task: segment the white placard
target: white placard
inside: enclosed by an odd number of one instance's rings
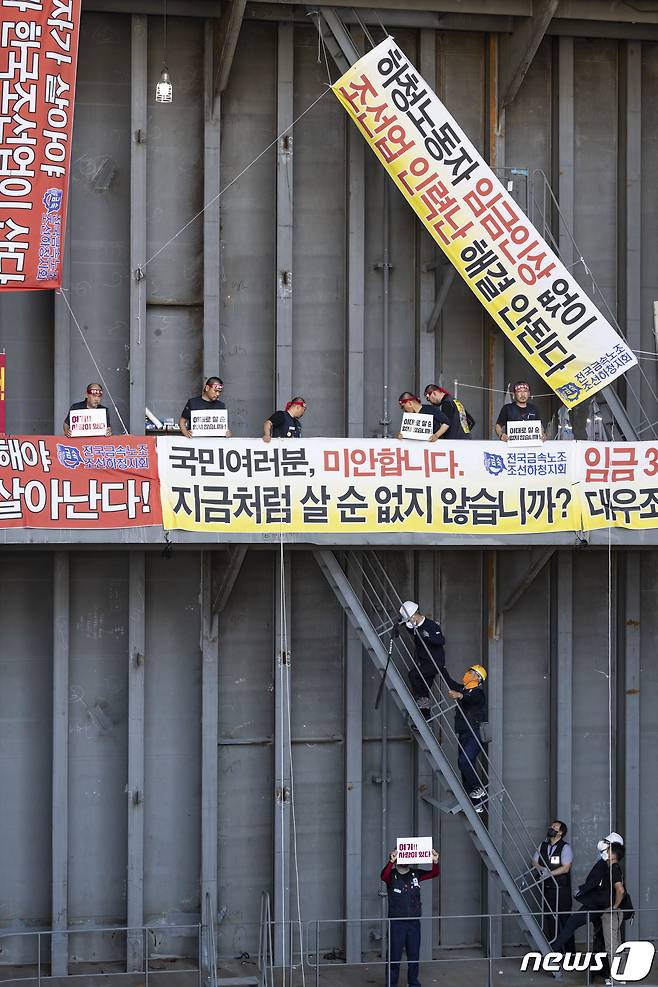
[[[214,409],[207,411],[192,411],[191,416],[190,427],[193,437],[216,436],[225,437],[228,429],[228,414],[227,410]]]
[[[101,435],[105,436],[107,431],[107,417],[106,410],[102,408],[85,409],[70,411],[69,416],[69,427],[71,436],[75,437],[97,435]]]
[[[507,428],[508,443],[511,443],[515,445],[534,446],[542,445],[542,434],[543,430],[541,421],[534,420],[532,421],[524,421],[514,422],[508,421]]]
[[[432,864],[432,837],[414,837],[404,838],[397,837],[397,862],[404,865],[420,865]]]
[[[405,438],[411,439],[428,441],[434,432],[434,416],[427,414],[415,414],[405,413],[402,418],[401,433]]]

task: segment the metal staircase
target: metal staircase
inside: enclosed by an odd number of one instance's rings
[[[386,685],[394,702],[408,717],[417,741],[452,793],[453,802],[438,805],[443,811],[463,814],[467,830],[491,874],[495,874],[518,916],[518,920],[533,948],[545,954],[550,948],[542,932],[540,918],[544,905],[540,882],[530,867],[536,846],[501,779],[496,776],[482,746],[479,761],[487,770],[482,782],[487,794],[485,804],[486,817],[477,813],[468,793],[464,790],[456,763],[460,745],[452,724],[456,702],[447,697],[447,689],[441,675],[437,675],[431,690],[432,704],[427,721],[413,699],[405,678],[410,669],[417,668],[414,649],[408,647],[404,637],[393,639],[393,654],[386,673]],[[341,554],[342,565],[331,550],[315,550],[316,560],[376,667],[383,673],[387,668],[392,627],[402,601],[376,551],[348,551]],[[486,824],[503,834],[502,846],[497,846]]]

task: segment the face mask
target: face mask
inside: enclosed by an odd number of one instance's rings
[[[549,840],[559,835],[558,831],[550,827],[547,831],[546,836]]]
[[[602,857],[604,851],[608,851],[607,850],[609,843],[605,840],[600,840],[597,845],[597,850]],[[606,858],[601,857],[605,860]]]
[[[609,858],[609,855],[608,850],[605,850],[601,852],[601,858],[602,860],[607,862]]]
[[[471,689],[476,688],[479,684],[479,679],[477,675],[471,671],[467,671],[463,677],[463,682],[466,689]]]

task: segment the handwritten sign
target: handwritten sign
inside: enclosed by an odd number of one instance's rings
[[[192,411],[190,427],[194,437],[214,436],[225,437],[228,429],[228,414],[227,410],[210,410],[208,411]]]
[[[397,837],[397,862],[404,865],[432,864],[432,837],[419,837],[403,838]]]
[[[428,441],[434,432],[434,419],[432,415],[426,414],[415,414],[405,413],[402,418],[401,433],[405,438],[411,439]]]
[[[542,422],[536,421],[507,422],[507,429],[508,443],[516,445],[531,446],[540,446],[543,444],[542,439]]]
[[[106,410],[102,408],[95,409],[84,409],[70,412],[69,420],[70,422],[70,433],[72,437],[79,437],[97,435],[105,436],[107,431],[107,419]]]

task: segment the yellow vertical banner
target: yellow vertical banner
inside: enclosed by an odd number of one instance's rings
[[[360,59],[333,85],[333,91],[407,201],[487,311],[524,357],[567,406],[577,406],[637,363],[635,356],[554,253],[491,170],[450,113],[390,36]]]

